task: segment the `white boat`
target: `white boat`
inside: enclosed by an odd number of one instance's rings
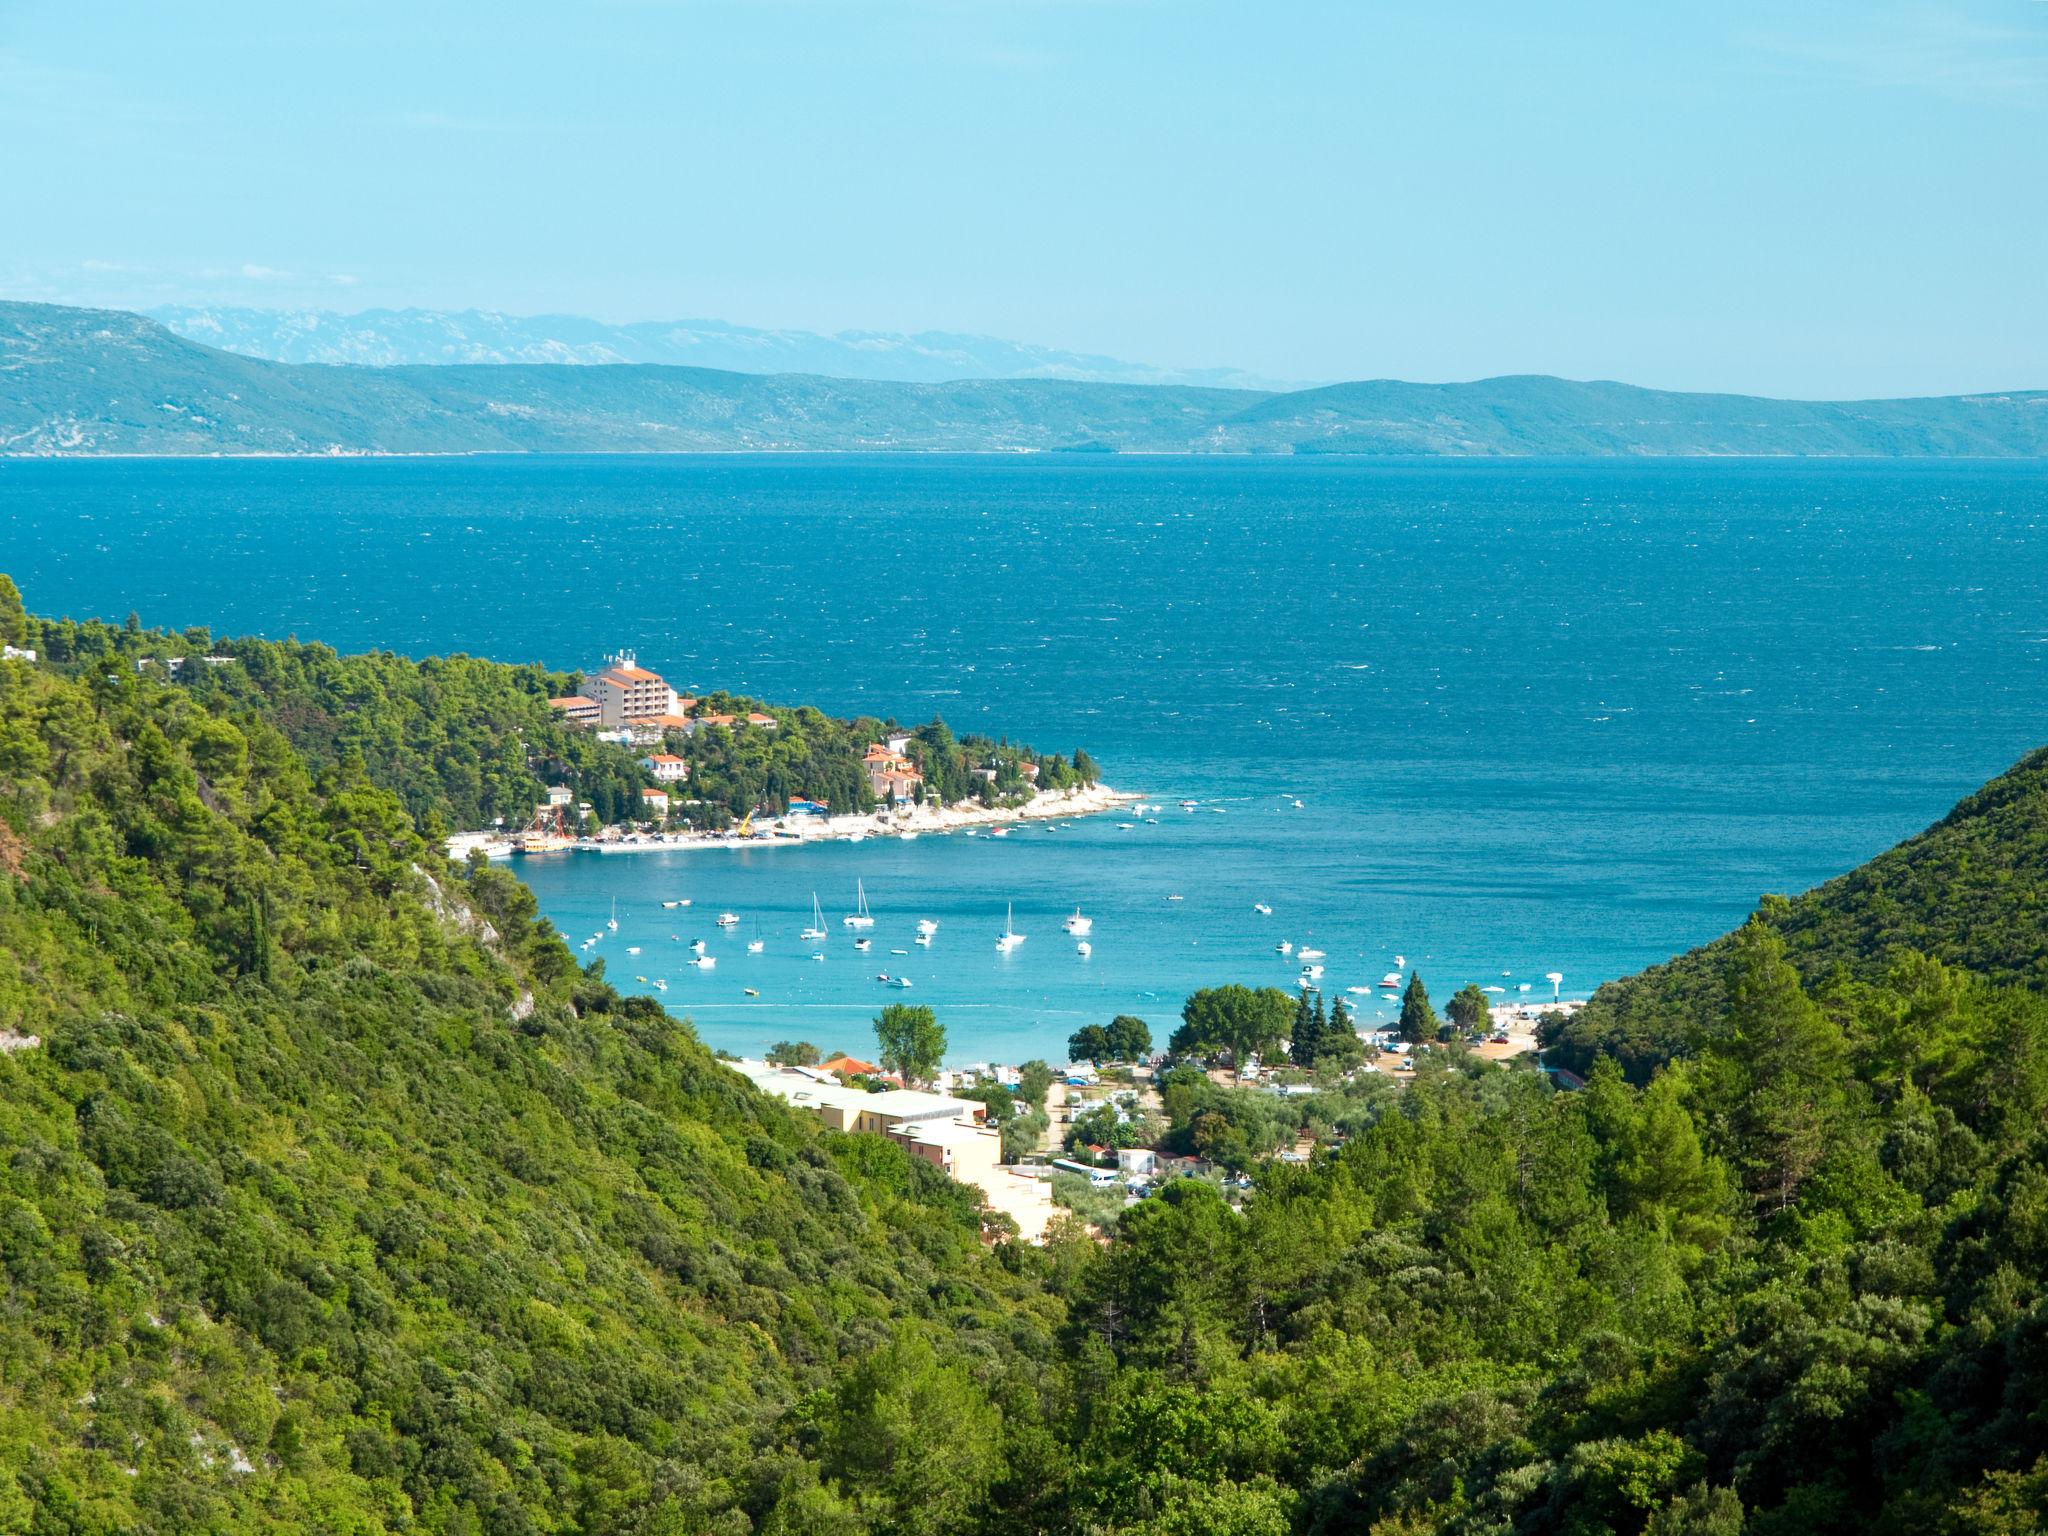
[[[997,826],[991,830],[990,836],[995,837],[1005,837],[1009,834],[1010,828],[1002,826]]]
[[[1118,829],[1127,830],[1134,829],[1136,824],[1129,822],[1120,822],[1116,824]]]
[[[1394,956],[1394,964],[1397,970],[1405,969],[1405,957],[1399,953]]]
[[[864,891],[864,885],[857,879],[857,909],[855,913],[847,914],[842,919],[844,926],[851,928],[871,928],[874,924],[874,919],[869,910]]]
[[[700,969],[707,970],[715,967],[717,963],[716,957],[705,955],[701,955],[691,962]]]
[[[1027,936],[1017,933],[1014,929],[1014,919],[1013,904],[1006,906],[1006,922],[1004,932],[997,937],[996,946],[999,951],[1007,952],[1022,944]]]
[[[668,982],[664,979],[656,979],[653,984],[657,990],[664,992],[668,989]]]
[[[1257,914],[1267,916],[1272,915],[1272,909],[1270,905],[1262,902],[1260,903],[1255,903],[1253,909]]]
[[[893,956],[903,956],[907,957],[909,952],[907,949],[897,948],[892,948],[890,952]]]
[[[822,913],[814,890],[813,904],[814,912],[812,924],[801,931],[800,937],[807,941],[822,941],[827,936],[822,924]]]
[[[1298,951],[1298,958],[1305,961],[1325,959],[1325,952],[1319,949],[1304,947]]]
[[[741,920],[737,915],[730,912],[722,912],[715,921],[719,927],[730,927],[737,926]]]
[[[902,976],[896,976],[889,984],[900,989],[908,989],[912,987],[912,982],[910,978]]]
[[[630,955],[639,955],[641,952],[641,946],[629,946],[626,952]]]
[[[1086,958],[1092,954],[1092,945],[1086,940],[1082,940],[1076,946],[1077,952],[1081,957]]]
[[[937,920],[927,919],[920,919],[916,925],[916,932],[927,939],[935,935],[940,925]]]
[[[1185,898],[1180,894],[1176,893],[1169,895],[1166,899],[1170,902],[1180,902]]]
[[[1063,921],[1063,930],[1071,936],[1080,937],[1088,935],[1092,929],[1092,919],[1082,915],[1078,905],[1073,914]]]
[[[756,954],[763,952],[765,948],[765,941],[756,937],[747,943],[747,953]]]
[[[683,904],[678,900],[668,900],[661,903],[663,909],[674,909]]]
[[[1180,808],[1184,811],[1192,811],[1197,808],[1197,801],[1190,799],[1185,799],[1180,802]]]
[[[932,935],[924,933],[919,933],[913,941],[918,947],[930,947],[933,941]]]
[[[917,840],[919,834],[915,831],[903,831],[898,834],[900,840],[909,841]]]
[[[688,898],[683,898],[678,901],[677,905],[684,908],[692,906],[692,899]]]
[[[1282,940],[1275,945],[1275,952],[1285,955],[1292,954],[1293,950],[1293,946],[1291,941]]]
[[[744,995],[751,997],[757,997],[760,995],[758,990],[753,988],[744,988]]]
[[[616,931],[619,926],[616,914],[616,899],[615,897],[612,906],[612,914],[606,926],[610,931]]]
[[[1351,986],[1346,988],[1347,993],[1358,996],[1367,996],[1371,994],[1372,989],[1364,986]]]
[[[1385,989],[1394,990],[1401,986],[1402,978],[1398,972],[1390,972],[1383,976],[1380,986]]]
[[[1304,979],[1313,980],[1319,979],[1324,975],[1325,967],[1319,964],[1314,964],[1303,967],[1301,974]]]
[[[1295,799],[1292,803],[1294,808],[1299,809],[1305,808],[1303,802],[1299,799]]]
[[[867,937],[859,938],[854,941],[855,950],[864,952],[870,950],[873,941]]]
[[[811,956],[812,961],[823,962],[826,958],[824,951],[815,951]]]
[[[701,955],[705,953],[707,946],[705,941],[701,939],[693,940],[690,946],[691,950],[696,954]]]

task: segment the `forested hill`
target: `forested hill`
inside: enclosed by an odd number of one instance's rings
[[[1810,986],[1838,979],[1867,983],[1881,980],[1901,952],[1918,952],[1996,983],[2014,983],[2048,993],[2048,749],[2038,750],[1961,802],[1940,822],[1867,863],[1796,898],[1767,897],[1757,916],[1783,938],[1789,957]],[[1603,986],[1571,1022],[1551,1032],[1550,1060],[1583,1072],[1599,1054],[1614,1055],[1638,1078],[1690,1045],[1721,1016],[1727,1001],[1722,983],[1733,934],[1640,973]]]
[[[48,455],[727,451],[1089,451],[1471,455],[2048,456],[2048,391],[1843,403],[1668,392],[1542,377],[1506,377],[1452,385],[1370,381],[1295,392],[1017,379],[911,383],[639,365],[320,366],[269,362],[208,348],[128,312],[0,302],[0,453]]]
[[[687,1026],[580,969],[515,878],[480,864],[452,870],[355,760],[314,768],[265,712],[132,670],[0,660],[0,1392],[0,1530],[42,1533],[289,1531],[610,1532],[742,1531],[779,1502],[819,1498],[817,1458],[839,1443],[811,1396],[859,1358],[882,1385],[944,1403],[964,1388],[959,1356],[1049,1352],[1049,1326],[1011,1273],[985,1256],[977,1210],[958,1186],[879,1139],[824,1137],[715,1063]],[[930,1449],[928,1474],[978,1488],[942,1444]],[[18,644],[24,620],[0,581],[0,635]],[[866,1492],[894,1507],[881,1477]]]
[[[523,825],[549,785],[569,785],[604,825],[640,816],[640,791],[654,782],[639,761],[647,749],[611,745],[566,722],[548,706],[549,698],[577,692],[582,675],[459,655],[414,660],[386,652],[344,656],[317,642],[216,637],[203,626],[177,631],[22,615],[21,643],[61,668],[140,670],[171,680],[202,707],[221,713],[260,713],[317,772],[344,766],[398,797],[423,834]],[[862,762],[866,748],[898,725],[871,717],[836,720],[811,707],[790,707],[719,691],[701,701],[707,711],[735,721],[670,735],[668,746],[689,762],[690,795],[672,819],[717,828],[762,807],[778,811],[803,795],[849,813],[877,804]],[[1097,769],[1084,750],[1067,757],[973,734],[958,736],[937,719],[905,732],[926,792],[949,802],[980,796],[1022,798],[1034,787],[1056,791],[1095,781]],[[741,723],[755,712],[774,722],[772,728]],[[976,771],[993,766],[996,778],[984,785]]]
[[[1408,1073],[1346,1083],[1346,1122],[1305,1163],[1269,1162],[1246,1192],[1194,1177],[1033,1249],[1007,1243],[961,1188],[881,1139],[816,1132],[718,1065],[686,1026],[581,968],[509,874],[443,862],[359,751],[313,759],[285,727],[304,694],[216,691],[82,644],[69,659],[0,659],[0,1531],[52,1536],[308,1530],[446,1536],[1050,1536],[1421,1536],[2012,1536],[2048,1511],[2048,997],[2024,985],[2038,957],[2038,758],[1871,876],[1912,922],[1865,900],[1750,924],[1694,968],[1721,967],[1688,1051],[1635,1087],[1604,1057],[1580,1094],[1443,1048]],[[1182,1066],[1167,1077],[1164,1104],[1197,1148],[1289,1103]],[[1917,934],[1989,974],[1902,951],[1875,973],[1879,947]],[[0,579],[0,641],[46,638]],[[441,711],[427,687],[399,738],[422,736]],[[1811,973],[1838,952],[1851,974],[1803,983],[1787,942]],[[1928,901],[1945,886],[1963,897],[1952,927]]]

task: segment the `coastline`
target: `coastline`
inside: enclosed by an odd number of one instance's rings
[[[568,853],[645,853],[721,849],[757,849],[837,841],[940,835],[1017,823],[1099,815],[1139,801],[1142,797],[1099,784],[1066,791],[1041,791],[1019,806],[903,806],[896,810],[832,817],[786,816],[758,824],[754,835],[745,838],[726,833],[656,833],[585,839],[545,853],[520,853],[517,858],[546,857]],[[493,860],[515,857],[512,840],[495,833],[469,832],[452,835],[447,841],[448,857],[459,862],[477,849]]]

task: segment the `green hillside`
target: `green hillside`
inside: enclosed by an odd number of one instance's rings
[[[1181,1068],[1164,1085],[1171,1140],[1244,1162],[1304,1126],[1325,1136],[1311,1160],[1255,1162],[1251,1189],[1190,1177],[1034,1249],[1003,1241],[959,1189],[883,1140],[815,1132],[718,1065],[686,1025],[581,969],[509,874],[439,861],[409,806],[294,712],[346,713],[362,674],[315,666],[275,703],[129,660],[171,637],[101,626],[71,659],[0,663],[0,1532],[45,1536],[268,1531],[594,1536],[1337,1536],[2004,1536],[2040,1530],[2048,1501],[2048,998],[2039,989],[2037,756],[1873,871],[1864,898],[1752,923],[1695,960],[1687,1053],[1634,1085],[1606,1058],[1569,1094],[1538,1073],[1431,1050],[1399,1087],[1361,1080],[1294,1102]],[[380,659],[386,697],[420,704],[405,741],[447,731],[434,664]],[[47,636],[0,578],[0,640]],[[1889,945],[1918,935],[1983,973]]]
[[[1010,1274],[984,1257],[977,1212],[958,1187],[876,1138],[822,1137],[716,1064],[684,1024],[582,972],[509,874],[444,866],[396,799],[346,762],[315,772],[261,712],[207,709],[179,685],[120,671],[0,662],[0,1041],[0,1202],[0,1531],[739,1530],[803,1472],[789,1416],[849,1358],[940,1340],[948,1355],[1046,1349],[1045,1330]]]
[[[1809,986],[1836,979],[1879,981],[1900,952],[1918,951],[1992,981],[2048,991],[2048,750],[2041,749],[1967,798],[1937,824],[1865,864],[1796,898],[1766,897],[1757,916],[1784,939],[1789,957]],[[1660,1062],[1685,1051],[1726,1005],[1721,980],[1732,935],[1600,989],[1582,1012],[1548,1036],[1550,1060],[1582,1072],[1601,1054],[1614,1055],[1639,1079]]]
[[[1866,402],[1802,402],[1647,390],[1619,384],[1518,376],[1451,385],[1372,381],[1294,392],[1029,380],[905,383],[650,365],[331,366],[266,362],[201,346],[132,313],[0,302],[0,454],[392,453],[750,451],[1091,451],[1500,455],[2040,456],[2048,453],[2048,392]]]

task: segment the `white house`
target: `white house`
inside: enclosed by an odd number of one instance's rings
[[[667,753],[654,753],[640,758],[640,765],[659,783],[672,783],[684,781],[688,776],[688,765],[681,757]]]

